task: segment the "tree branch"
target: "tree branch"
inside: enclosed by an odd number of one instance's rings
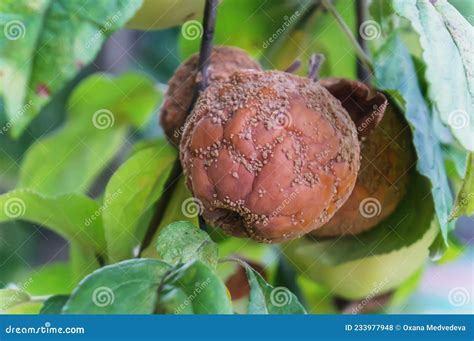
[[[203,35],[201,41],[198,66],[198,81],[194,89],[192,102],[188,110],[188,115],[192,110],[196,102],[200,92],[204,91],[208,85],[208,70],[212,48],[212,44],[215,28],[215,24],[217,12],[218,0],[206,0],[204,12],[203,25]],[[146,233],[139,250],[138,255],[140,257],[143,251],[150,245],[157,230],[163,218],[171,200],[172,195],[182,173],[182,167],[178,156],[175,161],[172,169],[165,184],[163,193],[155,205],[154,214],[147,229]],[[204,220],[199,215],[199,224],[201,229],[207,229]]]
[[[354,49],[354,50],[362,64],[368,68],[372,74],[373,72],[373,66],[369,58],[363,49],[362,49],[357,40],[354,36],[351,29],[348,26],[332,4],[329,0],[322,0],[323,5],[333,16],[336,20],[339,25],[350,41]]]
[[[366,20],[367,16],[367,0],[355,0],[356,14],[356,24],[358,28],[360,28]],[[369,70],[367,68],[361,61],[358,57],[357,59],[356,65],[357,69],[357,75],[358,79],[369,84],[371,75]],[[360,33],[360,29],[357,29],[357,39],[358,43],[365,54],[367,54],[368,49],[367,46],[367,42]]]

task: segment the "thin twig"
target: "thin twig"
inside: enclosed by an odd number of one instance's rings
[[[325,58],[323,54],[312,54],[309,61],[309,67],[308,78],[316,82],[319,80],[319,76],[320,70],[322,64],[325,60]]]
[[[206,0],[204,12],[203,25],[203,35],[201,41],[198,66],[198,71],[199,77],[193,92],[192,102],[188,110],[188,115],[192,110],[196,102],[200,92],[204,91],[208,85],[208,70],[212,48],[212,44],[215,28],[215,24],[217,12],[218,0]],[[182,173],[182,167],[178,156],[175,161],[172,169],[166,181],[162,195],[155,205],[154,213],[146,232],[138,253],[139,258],[143,251],[150,245],[157,230],[163,218],[171,200],[172,195]],[[199,224],[201,229],[206,230],[207,228],[203,218],[199,216]]]
[[[301,64],[301,61],[297,59],[291,65],[290,64],[286,70],[283,70],[288,73],[293,73],[300,68]]]
[[[356,14],[356,23],[357,27],[360,28],[366,20],[367,16],[367,0],[355,0]],[[357,71],[357,75],[358,79],[366,83],[370,82],[370,76],[371,76],[369,71],[361,61],[358,57],[357,59],[356,64]],[[368,50],[367,41],[363,38],[360,32],[360,29],[357,29],[357,40],[362,50],[363,50],[366,55]]]
[[[373,74],[373,66],[369,58],[363,49],[362,49],[357,40],[354,36],[351,30],[337,11],[335,7],[331,3],[329,0],[321,0],[324,6],[333,16],[336,20],[339,25],[350,41],[359,59],[367,68]]]

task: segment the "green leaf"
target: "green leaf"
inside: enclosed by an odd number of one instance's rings
[[[428,180],[415,172],[413,172],[406,194],[394,212],[387,218],[370,230],[359,235],[328,240],[320,240],[315,243],[311,243],[312,253],[318,254],[318,261],[326,265],[333,266],[355,260],[377,255],[386,254],[409,246],[421,239],[430,228],[434,213],[433,201],[430,195],[430,186]]]
[[[130,258],[133,254],[133,248],[140,243],[141,239],[137,234],[137,226],[140,217],[161,195],[165,183],[176,157],[176,151],[164,141],[161,145],[157,145],[138,151],[127,160],[114,174],[107,185],[104,200],[103,218],[108,248],[108,253],[111,260],[115,262]]]
[[[195,259],[199,260],[213,268],[216,268],[218,257],[218,247],[211,239],[208,234],[187,221],[180,221],[171,224],[163,228],[159,234],[156,246],[158,254],[162,260],[172,265],[183,264]]]
[[[434,105],[434,110],[444,124],[449,126],[453,134],[466,149],[474,152],[474,114],[473,110],[474,90],[474,66],[472,60],[474,49],[472,42],[474,38],[472,26],[445,0],[438,0],[433,3],[422,0],[411,0],[407,1],[393,1],[394,9],[399,15],[408,19],[419,35],[420,41],[423,51],[423,58],[426,64],[426,78],[429,84],[428,92],[430,99]]]
[[[39,296],[50,295],[60,295],[69,294],[74,288],[77,283],[73,280],[73,275],[70,263],[56,262],[44,266],[40,268],[36,268],[23,279],[25,290],[31,295]]]
[[[149,314],[154,312],[158,296],[158,290],[163,278],[172,268],[165,263],[158,260],[146,259],[133,259],[116,264],[104,267],[94,272],[86,277],[73,292],[62,310],[63,314]]]
[[[38,314],[43,304],[40,300],[35,300],[23,291],[18,289],[0,289],[0,314]]]
[[[40,311],[40,314],[60,314],[64,305],[65,305],[69,298],[69,296],[67,295],[56,295],[50,297],[44,302],[43,306]]]
[[[369,9],[371,17],[380,25],[382,34],[387,33],[392,31],[394,26],[393,20],[394,14],[392,3],[391,1],[374,1],[370,3]]]
[[[246,263],[238,259],[232,258],[232,260],[237,262],[245,268],[250,287],[250,294],[248,308],[248,314],[306,314],[306,312],[296,296],[288,289],[284,287],[274,287],[267,283],[263,277]]]
[[[462,215],[470,215],[474,213],[474,153],[469,153],[468,158],[466,165],[466,172],[462,184],[461,188],[456,198],[454,207],[453,208],[450,217],[451,220],[459,217]]]
[[[297,48],[302,52],[301,60],[304,65],[302,69],[306,69],[311,53],[323,53],[327,60],[322,64],[321,73],[321,77],[333,77],[356,78],[356,56],[347,37],[333,16],[323,11],[319,11],[312,21],[309,22],[309,27],[304,29],[312,36],[312,40],[307,44],[301,45]],[[344,22],[351,28],[356,28],[355,6],[353,1],[336,1],[334,5]]]
[[[17,289],[0,289],[0,313],[5,313],[5,311],[18,305],[30,301],[30,296],[25,292],[21,290]]]
[[[454,182],[455,188],[460,186],[459,184],[463,177],[464,177],[467,170],[467,161],[469,153],[456,144],[451,144],[449,145],[444,145],[442,147],[446,165],[446,169],[448,176],[452,182]]]
[[[79,84],[68,101],[69,119],[63,127],[47,137],[37,140],[28,151],[22,164],[20,180],[20,187],[32,189],[44,194],[51,195],[76,192],[84,192],[89,189],[97,177],[111,161],[123,145],[127,132],[127,128],[131,125],[137,128],[144,124],[159,102],[160,94],[150,79],[142,75],[130,73],[114,78],[100,74],[92,75]]]
[[[102,110],[104,115],[102,117],[105,124],[112,120],[112,125],[119,125],[128,124],[138,129],[144,125],[158,105],[161,99],[161,93],[155,85],[152,79],[143,74],[133,73],[125,73],[117,77],[113,77],[100,73],[94,74],[82,81],[72,94],[68,102],[68,111],[71,118],[80,117],[86,117],[89,123],[101,124],[100,118],[100,114],[96,114]],[[96,119],[93,118],[95,113]]]
[[[42,225],[57,233],[66,239],[78,243],[84,252],[94,251],[98,254],[103,253],[106,248],[103,227],[100,219],[95,219],[96,215],[100,210],[99,205],[93,200],[85,196],[76,194],[72,194],[55,197],[47,197],[28,190],[16,190],[0,195],[0,223],[6,221],[19,219]]]
[[[164,281],[160,295],[159,306],[163,312],[167,313],[182,314],[232,314],[232,304],[227,289],[221,279],[206,265],[198,260],[176,268]]]
[[[76,120],[66,124],[63,128],[44,138],[37,140],[27,152],[21,168],[19,187],[31,189],[46,195],[55,195],[67,193],[81,193],[86,192],[100,173],[109,163],[119,150],[122,145],[127,132],[125,127],[104,130],[94,129],[91,122]]]
[[[406,48],[400,39],[397,33],[394,33],[379,50],[375,58],[375,72],[377,86],[383,90],[397,90],[405,102],[400,107],[412,130],[414,146],[418,157],[417,170],[431,181],[431,190],[437,215],[443,236],[446,242],[448,230],[454,227],[447,222],[453,201],[447,177],[440,145],[432,129],[429,110],[421,94],[417,81],[413,76],[415,72],[413,62]]]
[[[33,2],[26,0],[2,1],[0,5],[0,31],[6,33],[7,39],[0,40],[0,69],[2,73],[3,93],[8,115],[13,123],[12,132],[13,136],[19,136],[44,105],[70,80],[76,75],[83,66],[92,62],[106,38],[125,24],[142,4],[141,0],[128,1],[124,0],[96,1],[89,3],[86,7],[81,1],[41,0]]]

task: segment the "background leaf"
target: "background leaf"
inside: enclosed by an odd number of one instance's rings
[[[84,252],[93,251],[101,255],[105,250],[105,241],[102,223],[100,219],[92,219],[99,210],[98,204],[93,200],[85,196],[76,194],[65,195],[56,197],[46,197],[28,190],[15,190],[0,196],[0,222],[8,221],[17,219],[26,220],[49,228],[66,239],[77,242]]]
[[[125,127],[95,131],[91,122],[74,121],[67,124],[58,131],[44,138],[37,140],[28,151],[21,168],[20,183],[17,187],[31,189],[46,195],[55,195],[67,193],[82,193],[87,191],[92,184],[94,180],[117,153],[122,145],[127,132]]]
[[[409,20],[419,35],[421,45],[423,49],[423,58],[426,64],[426,78],[429,84],[428,91],[429,96],[434,105],[434,111],[440,117],[442,122],[450,127],[453,134],[467,150],[474,151],[474,114],[473,110],[474,90],[474,66],[472,62],[473,49],[472,44],[474,37],[471,25],[460,15],[453,15],[457,11],[444,0],[436,0],[437,5],[425,0],[413,0],[409,1],[394,1],[393,4],[396,12]],[[445,66],[449,64],[449,69]]]
[[[74,279],[74,275],[70,264],[63,262],[57,262],[55,263],[48,264],[38,269],[34,269],[32,272],[25,276],[21,282],[28,283],[27,288],[25,285],[25,290],[31,295],[39,296],[52,295],[69,294],[74,288],[77,283]],[[88,267],[81,269],[87,271]]]
[[[142,237],[137,235],[137,226],[140,217],[161,195],[166,180],[176,157],[176,151],[164,141],[161,145],[155,145],[137,152],[128,159],[115,173],[110,180],[106,188],[104,202],[103,218],[105,229],[105,235],[107,240],[109,257],[115,262],[132,257],[133,248],[140,243]]]
[[[150,79],[142,75],[130,73],[114,78],[99,74],[88,77],[75,89],[68,102],[69,119],[63,128],[44,138],[37,140],[27,152],[21,168],[20,187],[32,189],[44,194],[51,195],[87,191],[97,177],[117,154],[124,142],[129,126],[139,127],[144,124],[159,102],[161,95]]]
[[[276,2],[268,1],[262,2],[251,0],[224,0],[218,8],[218,13],[214,41],[216,45],[222,44],[236,46],[244,49],[253,56],[258,57],[264,53],[266,46],[266,41],[274,35],[280,35],[290,26],[294,24],[296,19],[301,16],[311,2],[306,0],[301,1],[283,0]],[[199,39],[192,39],[189,35],[181,34],[180,39],[180,47],[183,58],[186,58],[199,50]],[[237,32],[235,27],[240,27]]]
[[[379,50],[375,58],[375,73],[377,86],[385,91],[396,90],[403,99],[404,103],[396,103],[400,107],[412,130],[414,144],[418,159],[417,168],[420,173],[429,179],[436,212],[444,239],[446,242],[448,230],[454,227],[447,222],[453,202],[439,142],[432,129],[429,110],[425,103],[420,91],[417,81],[413,76],[415,74],[414,66],[407,49],[400,39],[397,33],[394,33]],[[413,207],[408,210],[414,213]]]
[[[168,271],[172,268],[165,263],[157,260],[145,259],[133,259],[116,264],[104,267],[94,272],[85,278],[73,292],[71,296],[63,308],[62,313],[69,314],[148,314],[154,312],[157,299],[158,289],[163,278]]]
[[[457,195],[453,209],[450,216],[450,219],[458,218],[462,215],[470,215],[474,213],[474,153],[469,153],[467,162],[466,167],[466,172],[462,184],[461,188]]]
[[[30,296],[28,294],[21,290],[9,288],[10,289],[0,289],[0,313],[13,307],[16,305],[27,302],[30,300]]]
[[[34,2],[21,0],[22,1],[3,1],[0,5],[0,31],[9,33],[9,38],[0,40],[0,68],[3,74],[3,93],[9,118],[14,122],[12,133],[15,137],[20,135],[31,120],[56,92],[75,76],[83,66],[90,63],[98,52],[106,38],[126,23],[141,5],[141,0],[125,1],[127,0],[94,1],[84,7],[83,3],[76,1],[48,0],[39,0]]]
[[[160,91],[155,85],[152,79],[144,74],[128,72],[130,73],[124,73],[117,77],[113,77],[100,73],[92,75],[82,81],[75,89],[68,102],[68,113],[71,118],[80,117],[86,117],[90,123],[93,118],[93,114],[99,110],[106,109],[113,113],[115,124],[129,124],[138,129],[144,125],[153,111],[157,107],[162,96]]]
[[[211,239],[208,234],[192,224],[185,221],[180,221],[171,224],[165,227],[160,231],[156,245],[157,251],[163,261],[174,265],[183,264],[195,259],[199,260],[213,268],[217,267],[218,251],[217,245]]]

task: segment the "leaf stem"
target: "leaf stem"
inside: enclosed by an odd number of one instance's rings
[[[323,5],[333,16],[351,43],[357,56],[362,64],[373,74],[373,66],[371,61],[367,54],[359,44],[357,40],[354,36],[351,30],[340,15],[336,9],[329,0],[322,0]]]
[[[204,11],[203,24],[203,35],[201,41],[198,66],[198,71],[199,77],[193,92],[193,96],[191,104],[188,110],[188,115],[192,110],[196,102],[200,92],[204,91],[208,85],[208,70],[212,49],[212,44],[215,28],[216,17],[217,15],[218,0],[206,0]],[[154,214],[151,220],[139,249],[138,258],[142,253],[151,243],[156,232],[162,221],[169,204],[175,188],[182,173],[182,167],[178,156],[175,161],[172,169],[165,184],[163,193],[155,206]],[[199,225],[201,229],[206,230],[207,228],[203,218],[199,215]]]

